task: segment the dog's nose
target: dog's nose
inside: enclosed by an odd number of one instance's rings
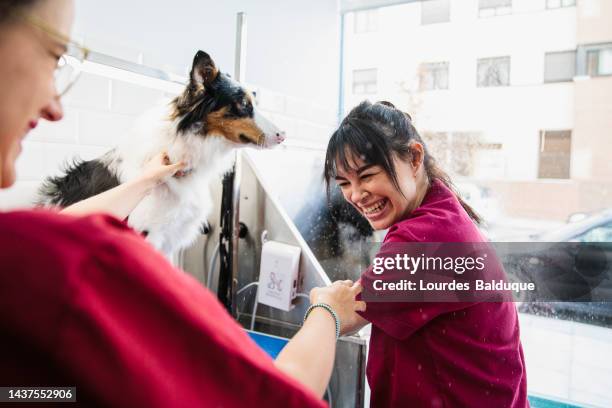
[[[286,138],[285,132],[284,131],[280,131],[276,133],[276,137],[277,141],[279,144],[283,142]]]

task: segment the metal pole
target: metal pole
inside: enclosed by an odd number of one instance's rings
[[[233,176],[232,195],[232,207],[233,211],[232,218],[231,255],[231,259],[230,302],[230,312],[236,317],[236,307],[235,296],[237,284],[238,268],[239,233],[240,229],[239,207],[240,205],[240,187],[242,167],[241,164],[241,155],[239,150],[237,150]],[[247,18],[246,13],[240,11],[237,15],[235,62],[235,67],[234,71],[236,80],[240,82],[245,82],[246,62],[246,52]]]
[[[237,13],[236,26],[235,62],[234,76],[237,81],[241,82],[245,82],[246,64],[246,53],[247,39],[246,35],[247,31],[247,18],[246,13],[242,12]]]

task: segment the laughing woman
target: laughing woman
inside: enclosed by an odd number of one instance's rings
[[[373,407],[527,407],[526,376],[516,308],[513,303],[415,303],[367,302],[367,309],[353,327],[347,328],[347,332],[356,330],[371,322],[372,330],[367,372]],[[479,220],[477,214],[457,196],[447,175],[438,167],[413,125],[410,117],[387,102],[375,103],[363,102],[349,113],[329,141],[324,173],[328,189],[332,180],[336,181],[346,200],[365,216],[375,230],[388,230],[383,243],[438,242],[485,242],[476,225]],[[361,278],[364,289],[375,279],[369,268]]]

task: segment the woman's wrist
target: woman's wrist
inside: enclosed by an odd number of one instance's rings
[[[127,182],[136,190],[144,196],[148,194],[158,183],[158,181],[150,177],[145,176],[141,176]]]
[[[340,335],[341,323],[339,316],[336,312],[329,304],[325,303],[313,303],[307,310],[304,317],[304,324],[306,324],[308,318],[312,315],[322,316],[325,320],[333,322],[335,333],[335,338],[338,339]]]

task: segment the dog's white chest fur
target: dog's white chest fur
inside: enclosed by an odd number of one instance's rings
[[[179,178],[171,178],[153,189],[130,214],[128,222],[136,230],[148,232],[147,238],[154,246],[168,255],[188,246],[197,238],[200,228],[206,221],[213,207],[213,202],[209,189],[211,182],[220,180],[223,174],[231,168],[236,149],[235,144],[220,136],[210,135],[204,136],[189,132],[177,134],[175,125],[169,118],[169,107],[163,106],[152,110],[141,117],[128,137],[128,141],[106,157],[110,166],[116,168],[120,181],[124,182],[139,176],[146,161],[161,151],[166,151],[172,162],[185,161],[190,172],[186,176]]]

